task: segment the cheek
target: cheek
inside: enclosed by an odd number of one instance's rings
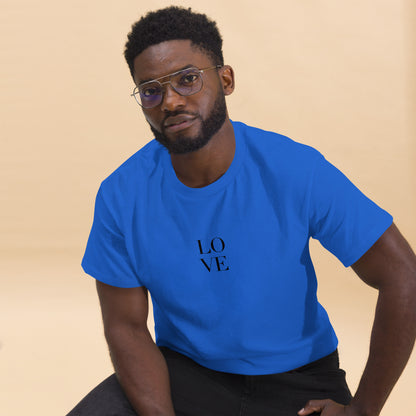
[[[210,89],[208,93],[208,91],[204,94],[199,102],[199,111],[201,116],[205,117],[210,114],[213,109],[213,107],[215,104],[217,96],[217,91],[213,89]]]
[[[155,114],[151,114],[153,113],[147,111],[143,111],[143,114],[147,122],[153,127],[157,130],[160,131],[160,128],[158,127],[160,124],[160,122],[158,122],[156,116],[155,118]]]
[[[220,79],[213,79],[210,85],[209,91],[208,96],[209,94],[210,102],[215,103],[219,96],[224,94],[224,89]]]

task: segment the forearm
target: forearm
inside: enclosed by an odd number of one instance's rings
[[[410,356],[415,341],[416,329],[416,257],[411,248],[393,223],[369,250],[357,261],[352,265],[353,269],[362,280],[369,285],[379,290],[379,294],[371,337],[369,357],[356,393],[349,406],[343,406],[330,400],[310,400],[298,415],[308,415],[314,412],[321,412],[322,416],[378,416],[393,387],[403,370]]]
[[[117,377],[125,393],[136,412],[141,416],[174,416],[174,411],[171,399],[168,369],[164,358],[159,349],[152,339],[147,329],[142,331],[135,331],[130,329],[114,330],[106,335],[107,341],[109,345],[111,357]]]
[[[358,413],[367,416],[375,416],[379,414],[392,389],[403,370],[411,353],[415,341],[416,327],[416,308],[415,283],[405,288],[391,288],[387,290],[380,290],[370,344],[369,358],[356,393],[351,403],[352,408],[356,409]]]

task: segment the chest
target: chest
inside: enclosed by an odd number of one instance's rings
[[[138,256],[145,267],[144,282],[151,292],[163,290],[171,293],[179,288],[186,288],[187,292],[199,293],[213,287],[221,287],[223,291],[234,290],[237,285],[251,285],[254,279],[258,285],[259,275],[275,281],[282,271],[300,264],[303,251],[308,238],[305,225],[294,209],[290,209],[288,199],[275,190],[260,187],[252,188],[245,183],[236,182],[221,192],[201,198],[188,198],[166,190],[149,194],[135,210],[131,238],[134,247],[133,256]]]

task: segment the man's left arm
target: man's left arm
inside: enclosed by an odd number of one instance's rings
[[[370,249],[357,261],[351,266],[358,276],[366,283],[379,291],[374,322],[372,330],[368,360],[356,393],[348,406],[342,406],[330,400],[310,400],[298,414],[306,415],[321,411],[321,416],[378,416],[392,389],[402,372],[410,356],[415,341],[416,331],[416,257],[413,251],[396,226],[392,224]]]

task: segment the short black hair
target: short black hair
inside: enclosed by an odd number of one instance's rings
[[[193,12],[191,8],[186,8],[175,6],[165,8],[150,12],[143,16],[140,20],[133,24],[125,46],[124,55],[129,67],[131,75],[134,76],[134,59],[148,47],[169,40],[190,40],[193,44],[207,53],[216,65],[224,65],[222,49],[222,39],[215,21],[211,20],[204,14]]]

